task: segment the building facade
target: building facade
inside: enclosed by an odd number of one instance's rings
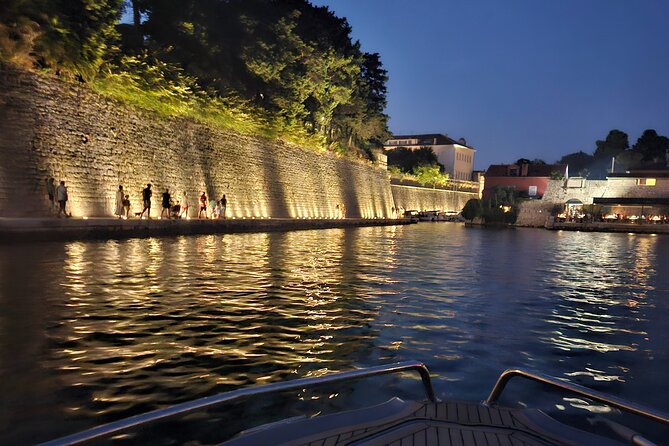
[[[567,165],[556,164],[552,165],[542,164],[521,163],[523,164],[513,164],[491,165],[485,173],[485,183],[483,191],[483,198],[487,199],[493,194],[496,187],[512,187],[516,189],[520,197],[531,198],[543,198],[551,178],[566,178],[568,174],[568,169]]]
[[[387,151],[403,147],[413,150],[415,150],[425,147],[431,148],[435,154],[439,163],[445,166],[445,171],[451,179],[471,181],[472,177],[475,149],[467,145],[464,139],[456,141],[443,134],[421,134],[419,135],[402,135],[396,136],[386,141],[383,148]]]

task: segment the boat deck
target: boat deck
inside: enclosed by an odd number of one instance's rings
[[[223,444],[227,446],[242,446],[264,444],[273,444],[287,446],[449,446],[506,446],[555,445],[621,445],[617,441],[595,435],[561,424],[539,411],[498,407],[490,408],[476,403],[464,402],[410,403],[395,399],[377,407],[321,417],[299,420],[243,433],[238,437]]]

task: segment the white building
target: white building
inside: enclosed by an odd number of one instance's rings
[[[460,180],[472,180],[472,174],[475,149],[466,145],[465,139],[461,139],[456,141],[443,134],[423,134],[421,135],[403,135],[395,136],[385,142],[384,149],[387,151],[401,147],[405,147],[412,150],[416,150],[424,147],[428,147],[432,149],[437,157],[439,163],[445,166],[445,172],[448,173],[451,179]]]

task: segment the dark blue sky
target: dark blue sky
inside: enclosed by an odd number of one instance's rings
[[[610,129],[617,128],[628,133],[632,145],[645,128],[655,128],[660,134],[669,135],[669,0],[311,0],[314,5],[326,5],[338,15],[347,18],[353,29],[353,37],[361,42],[364,51],[379,53],[389,74],[387,113],[391,116],[390,129],[395,133],[447,133],[456,139],[462,136],[477,149],[475,167],[482,170],[492,163],[512,162],[521,157],[538,158],[553,162],[565,154],[580,150],[592,153],[597,139],[604,139]]]

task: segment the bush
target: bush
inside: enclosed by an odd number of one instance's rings
[[[482,215],[482,205],[481,200],[477,199],[470,199],[465,205],[461,213],[463,217],[468,220],[472,220]]]

